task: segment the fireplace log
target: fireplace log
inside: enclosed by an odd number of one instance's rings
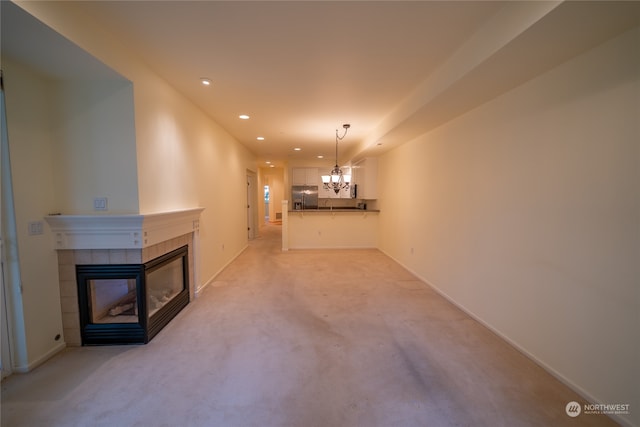
[[[113,317],[117,316],[125,312],[130,310],[134,307],[134,303],[127,303],[129,304],[124,304],[118,305],[114,307],[109,310],[109,315]]]
[[[130,292],[124,297],[115,303],[108,311],[108,315],[114,317],[124,313],[132,309],[134,309],[136,316],[137,314],[136,294],[135,290]]]

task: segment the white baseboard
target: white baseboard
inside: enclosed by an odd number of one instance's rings
[[[383,253],[414,275],[427,286],[431,288],[437,293],[455,306],[495,334],[533,362],[542,368],[555,378],[585,399],[589,403],[603,403],[601,400],[596,398],[590,393],[570,380],[561,373],[537,357],[517,342],[507,336],[463,305],[458,302],[430,281],[378,247],[378,249]],[[624,417],[613,414],[608,416],[620,424],[627,427],[640,427]]]
[[[65,349],[67,345],[64,341],[59,343],[58,343],[50,350],[33,361],[29,362],[27,365],[17,366],[12,367],[12,373],[26,373],[31,371],[51,358],[61,351]]]
[[[216,277],[234,261],[239,256],[248,248],[248,243],[234,256],[224,265],[216,272],[202,285],[195,290],[195,298],[198,298],[200,295],[209,285],[215,281]]]
[[[365,245],[367,246],[297,246],[295,247],[289,246],[287,250],[354,250],[369,249],[374,250],[379,249],[375,246],[371,246]]]

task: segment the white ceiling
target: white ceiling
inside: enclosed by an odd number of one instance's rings
[[[280,164],[294,158],[311,160],[320,154],[333,164],[336,131],[344,122],[352,125],[346,138],[340,143],[341,163],[345,156],[376,154],[416,136],[512,88],[571,57],[639,23],[640,2],[591,2],[383,1],[92,1],[63,3],[69,12],[79,12],[94,25],[103,26],[180,92],[185,95],[258,156],[260,162],[268,160]],[[24,36],[16,36],[21,31],[35,34],[22,25],[12,25],[13,50],[28,50]],[[210,88],[200,85],[201,76],[212,79]],[[248,121],[239,120],[240,113],[252,116]],[[3,28],[3,49],[7,38]]]

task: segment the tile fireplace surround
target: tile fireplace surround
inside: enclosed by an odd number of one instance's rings
[[[49,216],[45,218],[53,232],[55,248],[58,254],[59,281],[61,301],[62,319],[65,343],[69,346],[78,346],[82,344],[80,328],[80,318],[78,300],[78,288],[76,280],[76,264],[143,264],[182,246],[188,245],[189,293],[189,301],[194,299],[197,273],[199,217],[204,208],[194,208],[185,210],[149,214],[131,215],[61,215]]]

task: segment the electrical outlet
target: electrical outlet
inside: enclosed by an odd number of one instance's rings
[[[94,210],[97,211],[107,211],[108,209],[108,201],[106,197],[101,197],[103,198],[94,198]]]

